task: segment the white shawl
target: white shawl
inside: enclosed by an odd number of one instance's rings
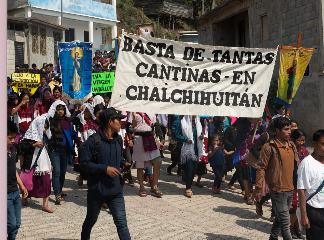
[[[202,156],[203,152],[203,142],[204,141],[199,138],[201,136],[202,132],[202,126],[200,122],[200,118],[197,116],[195,119],[196,128],[197,132],[197,139],[193,139],[192,117],[192,116],[187,115],[182,118],[181,122],[182,134],[188,138],[190,140],[192,140],[192,144],[184,143],[183,144],[181,150],[181,162],[183,165],[186,161],[190,160],[197,161]],[[198,157],[195,153],[194,146],[196,140],[197,141],[198,153]]]
[[[65,103],[61,100],[56,100],[51,106],[47,114],[47,118],[55,117],[54,116],[56,111],[56,107],[59,105],[61,105],[65,106],[66,110],[66,117],[70,117],[71,115],[69,110]]]
[[[88,109],[90,112],[93,119],[94,121],[96,118],[94,114],[94,111],[93,106],[89,103],[84,103],[83,105],[84,109],[77,117],[79,118],[82,125],[84,125],[86,124],[86,120],[84,118],[84,113],[85,109]],[[97,132],[96,131],[92,129],[88,129],[87,131],[81,133],[81,138],[82,142],[85,142],[88,138],[90,136]]]
[[[89,103],[85,103],[82,105],[84,108],[84,109],[80,114],[79,113],[77,117],[79,118],[81,123],[83,124],[87,123],[86,122],[84,118],[84,113],[87,108],[90,112],[93,119],[94,121],[96,118],[94,114],[94,107]]]
[[[103,97],[99,95],[96,95],[93,99],[93,101],[92,106],[95,107],[97,105],[101,104],[105,105],[105,102]]]
[[[33,155],[31,167],[32,165],[33,167],[37,159],[37,166],[35,170],[35,174],[37,174],[50,173],[51,169],[51,164],[49,155],[46,148],[47,147],[39,148],[36,147]],[[43,114],[43,115],[37,117],[33,120],[25,134],[23,139],[27,139],[35,141],[39,141],[43,142],[43,135],[45,131],[45,128],[45,122],[47,118],[47,114]],[[45,132],[49,132],[49,128],[47,131]],[[38,154],[39,156],[38,160],[37,158]],[[41,151],[40,155],[39,151]]]

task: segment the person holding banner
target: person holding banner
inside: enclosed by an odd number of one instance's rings
[[[173,123],[172,129],[174,132],[176,140],[182,142],[181,155],[181,162],[184,171],[181,179],[185,182],[186,187],[185,192],[185,197],[191,198],[193,194],[192,189],[193,180],[195,175],[198,161],[203,154],[204,150],[203,141],[203,129],[198,116],[177,116]]]
[[[153,129],[153,125],[156,121],[156,116],[153,114],[149,114],[137,112],[130,115],[129,120],[133,127],[135,136],[133,150],[133,161],[135,161],[137,170],[137,175],[140,186],[139,193],[139,197],[146,197],[147,195],[144,185],[144,176],[143,172],[144,168],[153,165],[153,181],[151,187],[151,193],[156,197],[161,198],[163,194],[158,188],[158,181],[160,173],[161,161],[159,148],[155,138]]]

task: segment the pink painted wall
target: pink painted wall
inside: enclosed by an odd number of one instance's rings
[[[6,218],[7,209],[6,205],[7,201],[7,175],[6,142],[6,129],[4,126],[4,122],[6,122],[7,116],[6,118],[7,113],[6,106],[7,101],[6,66],[6,47],[2,47],[6,46],[7,22],[7,1],[0,1],[0,21],[3,27],[0,28],[0,47],[1,45],[0,52],[0,87],[0,113],[2,125],[2,128],[0,128],[0,155],[1,153],[0,168],[1,171],[0,176],[0,239],[6,239],[6,230],[7,223],[6,225],[7,216]]]

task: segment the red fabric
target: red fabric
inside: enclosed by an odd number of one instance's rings
[[[27,131],[32,120],[29,120],[27,121],[23,119],[29,118],[32,119],[33,117],[34,109],[31,107],[22,106],[18,111],[18,116],[20,117],[21,121],[21,123],[19,123],[19,127],[20,133],[24,134]]]
[[[309,153],[307,149],[305,148],[307,147],[301,146],[298,150],[297,148],[299,160],[301,161],[306,157],[310,154]]]
[[[29,192],[33,190],[33,175],[35,171],[35,169],[33,168],[30,170],[21,171],[20,176],[20,178],[26,188]]]
[[[148,116],[147,114],[138,112],[136,113],[139,114],[144,120],[148,126],[152,126],[153,122],[151,120]]]
[[[296,211],[298,206],[298,196],[296,188],[293,192],[293,196],[292,203],[290,210],[291,211]]]
[[[306,157],[310,154],[309,153],[307,149],[305,148],[307,147],[302,146],[297,149],[298,153],[299,160],[301,161]],[[298,204],[298,196],[296,188],[293,193],[292,205],[290,209],[290,211],[296,212],[295,211],[297,210]]]
[[[83,126],[82,124],[82,132],[84,132],[90,130],[90,129],[93,130],[98,131],[96,130],[100,127],[92,120],[88,120]]]
[[[46,102],[44,101],[38,101],[35,105],[35,110],[38,110],[39,115],[40,115],[44,114],[48,112],[51,106],[53,101],[51,100]]]

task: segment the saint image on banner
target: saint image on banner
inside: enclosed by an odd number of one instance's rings
[[[74,101],[85,101],[91,94],[91,89],[92,61],[92,43],[88,43],[75,41],[73,42],[62,42],[58,43],[60,65],[61,69],[63,94],[66,99],[67,99],[73,104]]]
[[[80,78],[81,72],[81,60],[83,56],[83,52],[82,48],[78,47],[74,47],[71,52],[71,53],[73,60],[73,69],[74,67],[73,76],[72,86],[74,92],[79,92],[81,89],[81,76]]]

